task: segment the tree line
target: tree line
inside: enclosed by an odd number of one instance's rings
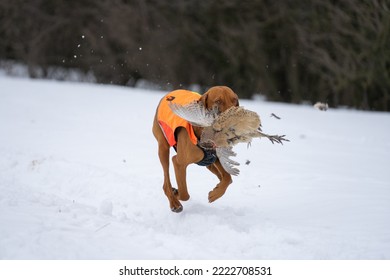
[[[250,98],[255,94],[262,94],[269,100],[298,103],[304,101],[312,102],[321,101],[335,107],[344,106],[368,110],[390,111],[390,2],[386,0],[346,0],[342,1],[304,0],[277,1],[265,0],[88,0],[0,0],[0,59],[19,61],[27,64],[30,77],[51,77],[50,67],[76,69],[93,74],[97,82],[134,86],[141,79],[157,84],[161,89],[182,88],[198,85],[202,91],[213,85],[228,85],[243,98]]]

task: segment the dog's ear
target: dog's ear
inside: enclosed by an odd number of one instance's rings
[[[203,94],[199,100],[203,105],[205,108],[209,108],[207,107],[208,103],[207,105],[208,97],[208,92],[207,92]]]

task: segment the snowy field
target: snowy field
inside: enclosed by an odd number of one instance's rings
[[[343,109],[331,109],[326,112],[315,110],[312,106],[279,104],[260,101],[240,101],[245,108],[258,112],[262,119],[264,133],[285,134],[292,141],[283,145],[273,145],[266,139],[255,139],[249,149],[243,144],[236,146],[241,173],[222,198],[211,204],[207,200],[208,193],[218,181],[205,167],[189,166],[188,173],[190,200],[183,203],[184,211],[179,214],[172,213],[162,190],[163,177],[157,154],[157,144],[151,132],[152,122],[156,106],[164,92],[109,86],[12,78],[1,75],[0,80],[0,259],[390,259],[390,114],[366,112]],[[281,120],[270,116],[274,112]]]

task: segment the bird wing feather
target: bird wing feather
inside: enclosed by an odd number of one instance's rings
[[[236,156],[236,154],[232,149],[232,147],[217,147],[216,149],[216,153],[219,160],[222,166],[225,170],[227,172],[232,175],[236,176],[240,173],[239,169],[235,167],[240,165],[239,163],[229,158],[231,156]]]
[[[173,113],[189,122],[193,125],[203,127],[207,127],[212,125],[216,117],[216,115],[213,110],[208,110],[200,103],[195,101],[185,105],[181,105],[176,103],[170,102],[169,106]]]

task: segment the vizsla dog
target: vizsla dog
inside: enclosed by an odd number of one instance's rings
[[[190,196],[187,189],[186,174],[186,169],[189,164],[196,163],[202,166],[206,166],[211,172],[217,176],[220,181],[213,190],[209,192],[208,198],[209,202],[213,202],[224,194],[227,188],[232,182],[231,175],[225,171],[213,150],[205,150],[198,145],[198,140],[201,136],[202,128],[193,126],[183,119],[175,115],[169,107],[169,103],[173,102],[181,104],[187,104],[194,101],[202,102],[205,108],[210,109],[217,107],[219,112],[223,112],[233,106],[239,106],[238,97],[231,89],[225,86],[217,86],[211,88],[202,95],[186,90],[177,90],[169,93],[161,99],[156,112],[153,125],[153,133],[158,143],[158,153],[164,174],[163,190],[169,201],[170,209],[174,212],[178,213],[182,211],[183,207],[179,200],[183,201],[187,201]],[[177,185],[177,189],[172,187],[169,172],[169,167],[170,147],[173,147],[177,153],[172,159]]]

